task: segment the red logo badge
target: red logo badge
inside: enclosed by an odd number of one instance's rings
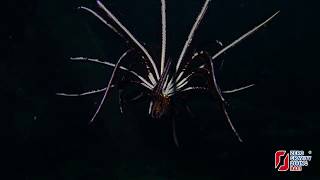
[[[287,152],[284,150],[279,150],[275,152],[275,169],[277,169],[279,171],[288,171],[289,167],[289,153],[285,153]],[[283,160],[283,161],[281,164],[281,160]]]

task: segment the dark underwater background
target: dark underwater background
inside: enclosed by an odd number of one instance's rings
[[[2,2],[1,50],[0,81],[2,133],[2,162],[6,167],[3,179],[49,180],[60,179],[72,180],[85,179],[95,180],[110,179],[219,179],[249,177],[259,177],[285,179],[320,179],[320,150],[319,139],[320,131],[319,106],[317,98],[319,91],[319,46],[316,39],[319,32],[319,17],[316,13],[319,7],[314,1],[280,0],[213,0],[195,36],[190,50],[205,47],[212,47],[212,52],[219,50],[214,44],[217,39],[226,45],[279,10],[280,14],[263,28],[220,57],[219,61],[224,61],[224,65],[219,74],[219,81],[222,88],[230,89],[255,82],[255,87],[226,97],[229,103],[228,108],[232,121],[245,142],[239,143],[230,128],[210,97],[206,95],[193,95],[187,101],[194,115],[181,114],[177,119],[177,134],[181,145],[178,149],[173,142],[171,122],[167,120],[152,120],[147,113],[147,106],[145,102],[127,104],[125,114],[121,114],[118,105],[118,92],[113,90],[94,123],[87,125],[97,107],[101,94],[79,97],[57,97],[56,92],[80,92],[97,89],[105,86],[112,72],[112,68],[90,63],[69,62],[69,57],[80,56],[96,58],[113,62],[129,47],[118,36],[87,12],[77,10],[78,5],[98,9],[94,0],[12,0]],[[155,50],[159,50],[161,37],[160,8],[160,0],[102,0],[139,40]],[[167,0],[168,36],[168,54],[175,60],[178,56],[204,0]],[[293,149],[311,151],[313,158],[309,166],[304,168],[303,172],[277,172],[274,168],[274,152],[280,149],[289,150]]]

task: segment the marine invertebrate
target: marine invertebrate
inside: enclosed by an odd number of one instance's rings
[[[98,90],[76,94],[57,93],[58,95],[69,96],[79,96],[100,93],[104,93],[98,107],[90,121],[93,122],[109,94],[110,88],[117,87],[117,82],[114,82],[114,78],[118,71],[123,71],[129,79],[129,83],[135,84],[143,88],[142,94],[133,99],[137,99],[143,96],[149,97],[149,113],[153,119],[159,119],[166,115],[174,106],[173,98],[187,92],[194,94],[198,92],[208,92],[212,94],[221,108],[232,130],[241,143],[242,140],[231,121],[226,108],[226,101],[222,94],[237,92],[253,86],[253,84],[227,91],[221,89],[217,82],[215,70],[217,58],[225,52],[255,32],[277,15],[279,11],[228,45],[223,47],[217,52],[213,54],[206,51],[200,51],[196,52],[191,56],[187,55],[190,46],[195,33],[199,26],[203,18],[206,13],[211,0],[205,0],[200,12],[197,17],[193,25],[181,52],[177,60],[171,60],[166,53],[167,47],[166,22],[166,0],[161,0],[161,13],[162,33],[161,52],[160,59],[151,56],[149,52],[136,38],[120,21],[111,11],[98,0],[97,3],[98,7],[104,12],[105,18],[94,10],[86,7],[79,7],[79,9],[85,10],[93,15],[127,42],[132,48],[123,53],[116,63],[113,63],[97,59],[82,57],[75,57],[70,59],[74,61],[81,61],[99,63],[113,68],[113,71],[106,87]],[[145,71],[141,72],[120,65],[125,58],[132,53],[137,54],[144,65]],[[205,83],[199,84],[196,82],[190,83],[198,78],[205,80]],[[173,133],[175,142],[178,146],[178,143],[175,132],[175,128],[173,128]],[[122,99],[120,97],[120,107],[122,111],[121,103]]]

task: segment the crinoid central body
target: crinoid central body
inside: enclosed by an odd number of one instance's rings
[[[150,113],[153,118],[158,119],[162,117],[168,110],[170,102],[170,98],[167,96],[160,94],[162,95],[156,95],[152,101],[151,104],[151,111]]]
[[[78,7],[88,12],[93,15],[122,38],[129,44],[131,48],[122,54],[115,64],[113,63],[92,58],[78,57],[71,58],[71,60],[76,61],[93,62],[114,68],[106,87],[93,91],[76,94],[57,93],[58,95],[69,96],[79,96],[99,93],[103,94],[99,105],[90,122],[93,122],[96,117],[109,93],[109,89],[116,87],[121,92],[123,87],[118,85],[123,81],[115,79],[116,74],[121,73],[126,77],[126,84],[133,84],[142,88],[141,94],[131,99],[134,100],[144,97],[149,100],[149,110],[146,110],[153,119],[160,119],[170,111],[175,109],[173,99],[186,98],[180,95],[187,94],[196,95],[200,92],[205,92],[212,94],[223,112],[228,123],[240,142],[243,141],[237,132],[230,119],[227,110],[227,105],[223,95],[229,93],[233,93],[254,86],[251,84],[232,90],[222,90],[219,85],[216,78],[216,68],[218,64],[218,57],[250,35],[254,33],[277,15],[279,11],[274,14],[226,46],[221,46],[221,49],[216,52],[210,52],[203,50],[198,51],[190,55],[187,53],[190,48],[194,35],[209,7],[211,0],[205,0],[200,12],[197,17],[193,25],[180,54],[176,60],[170,60],[166,53],[167,44],[166,21],[166,0],[161,0],[161,23],[162,27],[161,42],[161,54],[158,62],[152,57],[149,52],[107,7],[98,0],[97,5],[102,11],[95,11],[86,7]],[[122,61],[131,58],[125,58],[133,53],[139,57],[139,61],[143,66],[143,71],[140,69],[131,69],[121,65]],[[175,124],[173,119],[173,133],[175,142],[178,146],[178,143],[175,132]],[[123,112],[123,97],[120,95],[120,108]],[[199,83],[202,79],[207,83]],[[188,109],[186,104],[181,105]]]

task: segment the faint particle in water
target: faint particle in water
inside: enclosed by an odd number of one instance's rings
[[[221,46],[223,46],[223,43],[221,41],[217,40],[215,41]]]
[[[205,0],[203,5],[192,27],[180,54],[176,60],[172,60],[167,54],[166,2],[165,0],[161,0],[161,52],[159,58],[152,56],[146,48],[144,44],[140,43],[136,38],[108,8],[98,0],[97,5],[100,11],[96,11],[82,6],[78,8],[86,11],[94,16],[123,39],[131,47],[123,53],[115,63],[113,63],[95,58],[79,57],[71,57],[72,61],[97,63],[103,65],[113,68],[112,74],[106,86],[97,90],[74,94],[62,93],[56,93],[59,95],[71,97],[102,93],[103,95],[95,112],[90,121],[90,123],[94,121],[107,97],[111,88],[118,88],[120,112],[123,113],[126,102],[136,101],[145,97],[149,104],[149,108],[145,111],[154,119],[168,119],[172,120],[172,124],[173,138],[176,145],[179,146],[176,130],[175,117],[177,110],[176,104],[179,104],[185,108],[188,113],[191,109],[182,100],[191,95],[193,96],[202,93],[207,93],[213,96],[215,101],[219,106],[233,132],[241,143],[242,139],[230,119],[227,109],[228,104],[223,95],[242,91],[255,85],[250,84],[231,90],[222,90],[216,78],[216,69],[219,61],[218,57],[243,40],[251,35],[270,21],[280,12],[278,11],[258,25],[253,28],[229,44],[224,46],[221,41],[215,41],[220,45],[221,49],[217,52],[210,52],[203,49],[192,53],[188,53],[195,33],[208,9],[211,0]],[[124,90],[130,85],[141,87],[141,92],[136,96],[126,100],[123,94]],[[130,68],[121,65],[122,61],[133,59],[127,57],[139,57],[139,61],[130,63],[139,63],[143,67],[139,69]],[[115,77],[119,72],[123,73],[123,78],[115,82]],[[198,83],[203,81],[206,83]],[[104,13],[104,18],[101,13]]]

